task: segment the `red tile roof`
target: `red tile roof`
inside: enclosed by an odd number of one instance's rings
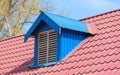
[[[34,40],[33,38],[29,38],[29,40],[25,43],[23,43],[23,40],[24,36],[18,36],[10,39],[4,40],[0,42],[0,74],[4,74],[23,75],[33,74],[48,75],[90,75],[120,75],[120,10],[114,10],[116,11],[109,12],[99,15],[83,19],[81,20],[88,22],[89,22],[97,27],[97,34],[86,40],[70,53],[66,58],[59,62],[55,65],[54,66],[44,67],[33,69],[29,69],[28,67],[32,64],[33,60],[33,48]]]

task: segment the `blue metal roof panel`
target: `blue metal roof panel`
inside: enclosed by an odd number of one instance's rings
[[[82,21],[75,20],[68,18],[53,14],[46,12],[42,12],[36,20],[32,26],[27,33],[24,38],[24,42],[25,40],[26,42],[29,37],[33,32],[37,26],[40,22],[41,20],[45,20],[44,21],[49,23],[52,22],[52,26],[54,23],[54,26],[57,25],[55,26],[60,27],[72,30],[84,32],[88,33],[88,28],[87,30],[86,22],[82,22]]]
[[[88,28],[87,30],[86,22],[82,22],[82,21],[75,20],[68,18],[57,15],[46,12],[42,12],[46,15],[58,25],[63,28],[65,28],[78,31],[84,32],[88,33]]]

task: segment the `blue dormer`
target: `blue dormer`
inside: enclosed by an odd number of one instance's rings
[[[64,17],[49,13],[45,12],[41,12],[37,19],[31,27],[27,33],[24,38],[25,43],[26,42],[28,38],[32,35],[36,36],[35,37],[34,50],[34,57],[33,66],[32,64],[31,68],[35,68],[37,67],[53,65],[54,64],[61,60],[67,55],[82,41],[86,38],[89,34],[86,24],[88,23]]]

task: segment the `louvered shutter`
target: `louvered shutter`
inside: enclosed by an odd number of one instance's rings
[[[47,56],[47,33],[45,31],[44,33],[40,33],[38,37],[38,63],[41,64],[46,63],[47,58],[46,54]]]
[[[57,39],[57,32],[54,31],[54,30],[50,30],[48,31],[40,32],[38,36],[38,63],[40,64],[49,63],[47,62],[52,62],[56,61],[56,53]]]
[[[57,38],[57,33],[55,31],[51,31],[50,33],[49,31],[49,41],[48,54],[48,62],[51,62],[56,60],[56,50]]]

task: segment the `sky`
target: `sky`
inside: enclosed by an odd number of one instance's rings
[[[92,16],[106,12],[118,9],[120,9],[120,0],[53,0],[49,1],[54,3],[50,3],[54,5],[52,6],[55,6],[55,10],[53,11],[51,11],[51,13],[60,14],[60,12],[64,13],[62,15],[66,17],[73,18],[71,19],[79,20],[83,18],[85,18],[91,16]],[[25,32],[33,25],[29,24],[26,26],[25,27]]]
[[[75,19],[79,20],[78,19],[84,18],[98,14],[113,10],[118,9],[120,8],[120,0],[55,0],[56,11],[58,11],[56,12],[53,11],[53,13],[59,14],[57,12],[59,11],[63,11],[64,12],[64,16],[69,17]]]

